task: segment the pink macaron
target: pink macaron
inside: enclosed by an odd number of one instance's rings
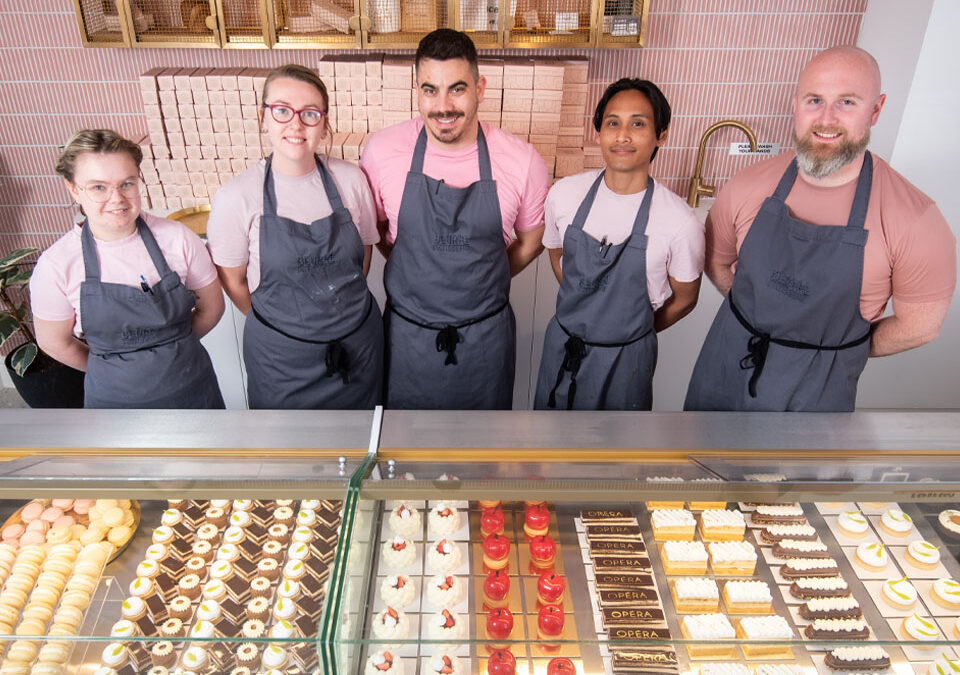
[[[21,513],[21,519],[25,522],[33,521],[40,517],[44,510],[43,504],[38,502],[31,502],[22,508]]]
[[[69,527],[75,524],[75,517],[68,515],[64,515],[54,521],[52,527]]]
[[[74,512],[79,515],[84,515],[89,513],[90,509],[94,503],[94,499],[77,499],[74,501],[73,508]]]
[[[0,533],[0,538],[5,541],[18,539],[26,530],[25,526],[19,523],[15,523],[3,528],[2,533]]]
[[[39,532],[44,535],[49,528],[51,526],[48,522],[41,520],[33,520],[27,523],[26,530],[28,532]]]
[[[45,542],[45,535],[37,531],[28,531],[20,538],[20,546],[37,545]]]
[[[55,507],[49,507],[42,512],[40,518],[45,521],[51,523],[55,521],[63,515],[62,509]]]
[[[59,508],[65,511],[69,510],[73,505],[75,500],[73,499],[62,498],[52,499],[52,506]]]

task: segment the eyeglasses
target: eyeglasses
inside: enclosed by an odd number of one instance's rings
[[[139,179],[127,179],[118,185],[112,186],[101,183],[95,183],[85,186],[76,186],[76,189],[87,194],[88,198],[97,203],[103,203],[108,201],[116,190],[125,198],[131,199],[140,195],[140,183]]]
[[[264,102],[263,107],[269,110],[274,120],[279,123],[284,124],[290,122],[296,114],[303,125],[310,127],[316,126],[321,123],[326,115],[325,112],[312,108],[308,108],[297,110],[289,106],[281,104],[265,104]]]

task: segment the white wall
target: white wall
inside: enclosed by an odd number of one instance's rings
[[[957,158],[960,153],[960,134],[957,130],[957,115],[960,110],[960,87],[957,83],[957,69],[960,64],[960,44],[956,36],[956,28],[960,23],[960,4],[954,0],[925,0],[907,4],[892,0],[870,0],[859,44],[873,53],[881,63],[888,100],[881,117],[890,112],[892,92],[902,93],[907,67],[915,65],[907,90],[892,150],[877,148],[893,167],[936,201],[955,235],[960,239],[960,192],[957,188]],[[870,361],[861,381],[857,407],[960,408],[960,360],[955,353],[960,341],[960,293],[956,292],[941,335],[932,343],[913,351]],[[917,13],[927,17],[920,48],[914,61],[909,58],[917,39]],[[889,129],[884,128],[881,140],[886,146]]]

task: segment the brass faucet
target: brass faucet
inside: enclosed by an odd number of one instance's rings
[[[696,208],[701,196],[714,197],[715,186],[704,184],[701,177],[702,168],[708,139],[711,134],[723,127],[734,127],[742,130],[748,137],[751,152],[757,152],[757,140],[752,130],[743,123],[735,120],[723,120],[715,123],[708,128],[701,137],[694,174],[690,181],[687,203],[692,207]]]

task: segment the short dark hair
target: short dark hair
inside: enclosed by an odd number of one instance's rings
[[[618,93],[629,90],[634,90],[643,94],[651,104],[653,110],[655,132],[658,140],[669,126],[671,118],[671,107],[662,91],[651,81],[634,78],[623,78],[608,86],[598,103],[593,118],[593,122],[596,132],[600,131],[606,107],[611,99]],[[655,147],[651,156],[651,162],[656,155],[659,148]]]
[[[466,59],[475,78],[479,79],[478,57],[476,48],[472,40],[466,33],[447,28],[440,28],[424,36],[419,43],[415,56],[415,69],[419,69],[420,62],[424,59],[429,59],[443,61],[455,59]]]

